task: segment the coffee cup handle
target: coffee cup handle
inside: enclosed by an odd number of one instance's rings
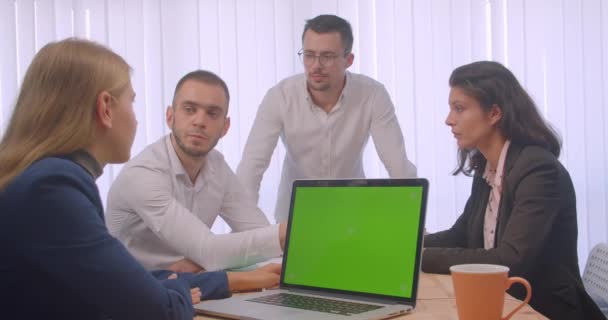
[[[519,277],[511,277],[507,279],[506,287],[505,290],[510,288],[514,283],[521,283],[526,289],[526,296],[523,302],[514,309],[506,316],[502,318],[502,320],[506,320],[510,319],[513,315],[523,307],[530,301],[532,290],[530,285],[528,281],[523,278]]]

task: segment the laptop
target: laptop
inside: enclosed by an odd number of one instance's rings
[[[197,313],[234,319],[380,319],[398,316],[414,309],[416,301],[428,186],[427,179],[355,179],[351,180],[296,180],[293,185],[286,241],[279,288],[244,294],[239,294],[227,299],[204,301],[194,306]]]

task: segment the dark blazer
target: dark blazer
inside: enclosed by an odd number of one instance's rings
[[[584,290],[578,265],[577,246],[577,224],[575,192],[569,174],[553,154],[541,147],[510,145],[505,162],[503,184],[496,231],[495,248],[484,250],[483,229],[485,212],[491,188],[482,177],[484,167],[476,170],[469,199],[462,214],[450,229],[425,236],[424,241],[425,249],[422,262],[422,271],[433,273],[449,273],[449,267],[456,264],[479,263],[499,264],[510,267],[510,276],[520,276],[528,280],[532,287],[531,306],[551,319],[605,319],[599,309]],[[508,292],[519,300],[525,298],[525,287],[515,284]]]
[[[49,157],[34,163],[8,185],[0,194],[0,274],[0,308],[5,319],[159,319],[192,319],[194,315],[191,298],[190,287],[200,286],[204,298],[225,297],[229,295],[227,278],[225,272],[213,272],[194,275],[181,273],[177,279],[166,280],[170,272],[149,273],[129,254],[123,245],[109,234],[104,222],[102,204],[94,178],[83,165],[68,159]]]

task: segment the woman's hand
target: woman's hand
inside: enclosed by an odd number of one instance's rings
[[[199,287],[195,287],[191,289],[190,288],[191,294],[192,303],[195,304],[199,303],[201,300],[201,291]]]
[[[199,303],[201,300],[201,291],[199,287],[195,287],[190,289],[191,294],[191,298],[193,305]],[[177,279],[177,274],[173,273],[167,278],[170,279]]]

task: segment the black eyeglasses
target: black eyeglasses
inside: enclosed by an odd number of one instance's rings
[[[317,57],[320,65],[326,67],[332,66],[336,58],[340,56],[340,55],[328,53],[324,53],[319,55],[313,54],[315,53],[304,51],[302,48],[298,53],[301,61],[305,66],[309,66],[313,65]]]

